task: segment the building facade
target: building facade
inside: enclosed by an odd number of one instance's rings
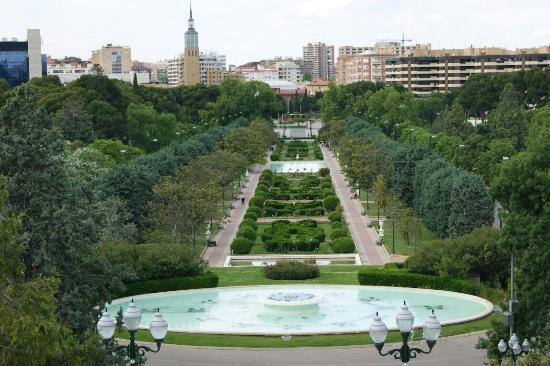
[[[200,82],[205,85],[219,85],[223,81],[223,77],[225,73],[226,69],[226,56],[213,52],[201,52],[200,57],[199,63],[200,67]]]
[[[175,86],[179,86],[184,84],[184,56],[185,55],[181,54],[167,61],[167,81],[168,85],[175,87]]]
[[[15,37],[10,40],[3,38],[0,41],[0,78],[5,79],[10,87],[14,87],[26,82],[35,77],[40,77],[46,74],[47,70],[46,63],[46,56],[41,54],[41,45],[42,43],[39,29],[27,29],[27,41],[18,41]]]
[[[385,82],[400,84],[418,96],[425,96],[435,92],[448,92],[452,89],[462,86],[470,76],[481,73],[486,73],[494,75],[504,72],[520,71],[535,68],[550,68],[550,45],[537,48],[517,50],[513,52],[503,49],[472,48],[453,50],[432,50],[429,55],[419,56],[412,53],[406,57],[390,57],[385,59]]]
[[[385,81],[385,59],[393,55],[383,55],[368,53],[363,53],[347,56],[339,57],[337,67],[336,78],[336,82],[341,85],[349,84],[354,82],[363,81],[380,82]]]
[[[111,74],[130,73],[132,66],[131,51],[130,47],[117,46],[110,44],[108,44],[100,49],[92,51],[92,56],[91,60],[92,64],[101,66],[105,74]]]
[[[187,86],[195,85],[201,82],[200,63],[200,54],[198,40],[198,33],[195,29],[191,6],[190,8],[190,15],[188,21],[188,29],[185,33],[185,49],[184,54],[183,77],[183,84]]]
[[[275,64],[276,70],[277,68],[278,79],[288,81],[292,83],[296,83],[301,82],[302,78],[302,73],[299,65],[293,62],[289,61],[282,61]]]
[[[309,43],[303,47],[303,51],[304,69],[311,74],[313,79],[329,80],[334,78],[335,70],[334,64],[335,60],[334,55],[334,46],[327,46],[326,44],[319,42],[314,43]]]

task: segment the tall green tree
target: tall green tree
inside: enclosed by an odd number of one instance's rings
[[[95,136],[93,128],[93,123],[90,115],[85,110],[82,104],[77,100],[69,100],[62,109],[58,111],[55,119],[55,123],[62,131],[64,139],[71,141],[80,141],[86,143],[92,142]]]
[[[23,255],[26,269],[26,279],[30,280],[43,276],[58,275],[62,285],[57,296],[57,316],[69,325],[82,340],[93,327],[97,314],[93,306],[102,305],[112,297],[113,293],[123,288],[121,277],[125,275],[123,269],[110,267],[106,259],[97,252],[97,236],[89,201],[83,191],[84,186],[81,181],[68,175],[62,159],[63,145],[59,136],[50,129],[51,121],[43,109],[37,108],[35,99],[30,88],[26,85],[18,90],[14,98],[10,99],[0,113],[0,173],[8,177],[8,203],[15,212],[25,214],[21,229],[27,241]]]
[[[497,107],[489,113],[488,123],[494,134],[501,138],[511,142],[516,149],[521,149],[524,145],[524,140],[527,134],[527,119],[522,106],[523,102],[512,84],[508,83],[504,88],[501,94]]]

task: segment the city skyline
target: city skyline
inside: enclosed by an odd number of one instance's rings
[[[241,64],[248,61],[279,56],[301,56],[302,46],[310,42],[320,41],[337,47],[347,45],[370,45],[381,39],[399,39],[403,33],[415,43],[431,43],[433,48],[454,48],[494,46],[512,49],[549,44],[550,32],[546,26],[547,3],[538,0],[516,1],[486,1],[479,3],[472,0],[463,1],[459,6],[452,2],[399,0],[391,7],[381,0],[360,1],[356,0],[282,0],[275,6],[265,7],[265,3],[242,0],[235,0],[229,4],[218,0],[203,0],[192,3],[197,30],[201,36],[201,50],[214,50],[227,55],[228,64]],[[54,5],[33,0],[11,4],[10,15],[0,26],[0,37],[17,37],[24,40],[26,28],[40,28],[43,39],[42,51],[54,57],[75,56],[89,59],[91,51],[109,43],[131,46],[133,59],[147,61],[167,59],[183,52],[189,5],[189,1],[157,0],[153,10],[150,3],[141,0],[116,2],[82,0],[77,3],[61,0]]]

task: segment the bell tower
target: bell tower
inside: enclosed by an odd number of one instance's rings
[[[185,33],[185,41],[184,64],[184,79],[183,81],[184,85],[189,86],[200,83],[200,55],[198,43],[198,32],[195,30],[191,4],[190,5],[190,12],[188,22],[188,29]]]

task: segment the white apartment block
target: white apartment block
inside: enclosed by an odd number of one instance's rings
[[[345,56],[339,57],[337,67],[336,80],[338,84],[343,85],[349,84],[354,82],[363,81],[380,82],[385,80],[385,59],[393,55],[381,55],[369,53],[363,53],[350,56]]]
[[[305,70],[311,73],[313,78],[327,80],[334,78],[335,70],[334,65],[335,61],[334,52],[334,46],[327,46],[326,44],[319,42],[314,43],[309,43],[303,47],[303,52],[304,66]]]
[[[278,72],[276,68],[259,68],[256,70],[249,70],[241,71],[241,75],[243,76],[246,81],[253,81],[251,80],[260,81],[264,81],[277,80],[279,79]]]
[[[51,64],[47,65],[47,75],[53,75],[57,76],[62,84],[66,84],[78,79],[79,78],[84,75],[88,75],[92,73],[92,63],[88,63],[87,65],[81,64],[66,64],[61,63],[57,64]],[[110,79],[119,80],[129,83],[133,83],[134,78],[134,74],[136,75],[138,84],[148,84],[150,81],[150,76],[148,72],[137,72],[132,71],[125,73],[117,73],[103,74]]]
[[[302,78],[302,74],[299,65],[293,62],[289,61],[283,61],[281,62],[277,62],[275,66],[277,70],[278,75],[278,79],[285,80],[290,82],[295,83],[301,82]]]
[[[184,58],[183,54],[181,54],[167,61],[167,66],[166,70],[168,85],[173,86],[178,86],[183,85],[183,72]]]

